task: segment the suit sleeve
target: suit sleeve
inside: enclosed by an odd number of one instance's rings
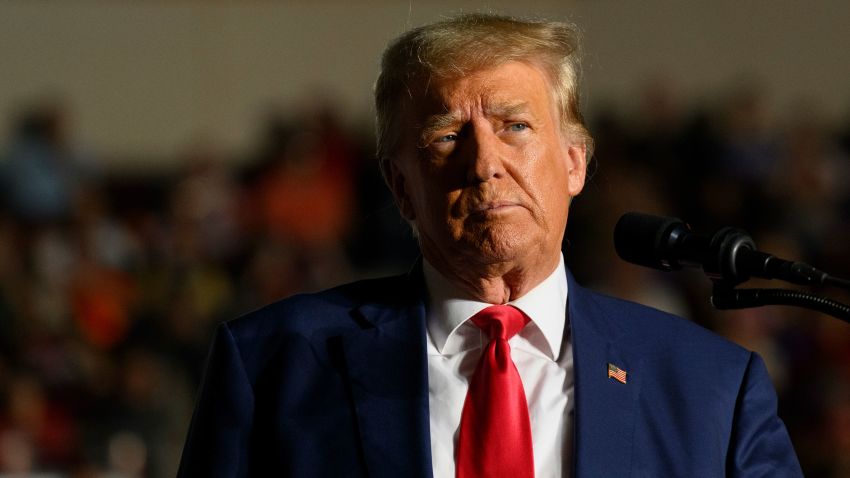
[[[742,384],[736,407],[727,466],[727,476],[744,478],[767,477],[778,478],[803,476],[787,430],[777,414],[777,397],[763,361],[757,354],[751,353]]]
[[[248,444],[252,426],[254,403],[253,390],[246,374],[238,347],[227,324],[223,323],[217,329],[207,362],[206,369],[195,408],[177,476],[181,478],[210,477],[247,477]]]

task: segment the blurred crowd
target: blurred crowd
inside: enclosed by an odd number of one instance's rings
[[[271,109],[260,121],[256,146],[239,158],[227,157],[212,144],[194,143],[174,159],[175,171],[119,175],[102,166],[110,159],[87,156],[68,135],[70,119],[61,105],[50,101],[15,112],[13,138],[0,158],[0,476],[163,477],[174,476],[215,324],[294,293],[328,287],[347,280],[407,270],[418,255],[415,240],[398,214],[373,160],[371,131],[355,131],[338,121],[339,110],[320,102],[309,108]],[[815,108],[802,105],[780,117],[768,115],[758,88],[740,84],[705,104],[679,103],[665,84],[649,85],[630,110],[598,108],[588,117],[597,145],[586,190],[573,204],[564,249],[568,266],[585,285],[684,315],[763,355],[780,395],[780,414],[788,425],[807,477],[850,477],[850,325],[821,314],[784,306],[719,313],[710,306],[711,283],[697,271],[671,275],[626,264],[614,257],[610,231],[621,213],[632,210],[679,217],[704,233],[728,224],[748,229],[760,248],[785,258],[803,260],[842,277],[850,277],[850,125],[826,122]],[[842,291],[823,289],[812,291],[849,303]]]

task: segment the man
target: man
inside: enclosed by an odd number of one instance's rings
[[[801,476],[786,430],[776,414],[776,397],[760,358],[680,318],[584,290],[567,273],[560,250],[571,198],[582,190],[591,142],[578,108],[577,34],[565,24],[521,21],[490,15],[466,15],[409,31],[386,49],[376,89],[379,161],[399,208],[418,236],[423,259],[408,275],[348,284],[329,291],[286,299],[219,327],[181,465],[181,476],[286,476],[457,477],[479,476],[612,477]]]

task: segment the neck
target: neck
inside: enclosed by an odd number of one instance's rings
[[[446,260],[438,254],[428,254],[423,251],[426,260],[455,287],[465,296],[477,301],[492,304],[503,304],[520,298],[548,277],[557,268],[560,258],[560,252],[545,255],[535,254],[533,258],[524,258],[524,260],[513,260],[482,264],[473,261],[453,260]]]

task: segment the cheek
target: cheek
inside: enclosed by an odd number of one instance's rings
[[[528,152],[523,162],[525,166],[521,175],[524,188],[537,204],[548,209],[562,202],[566,204],[568,200],[568,176],[564,162],[560,160],[558,154],[546,148],[540,148]]]
[[[447,191],[437,183],[435,179],[431,178],[426,184],[420,185],[417,189],[414,201],[414,207],[420,220],[428,223],[428,228],[434,232],[438,229],[446,229],[446,223],[450,227],[453,220],[452,210],[459,200],[460,191]]]

